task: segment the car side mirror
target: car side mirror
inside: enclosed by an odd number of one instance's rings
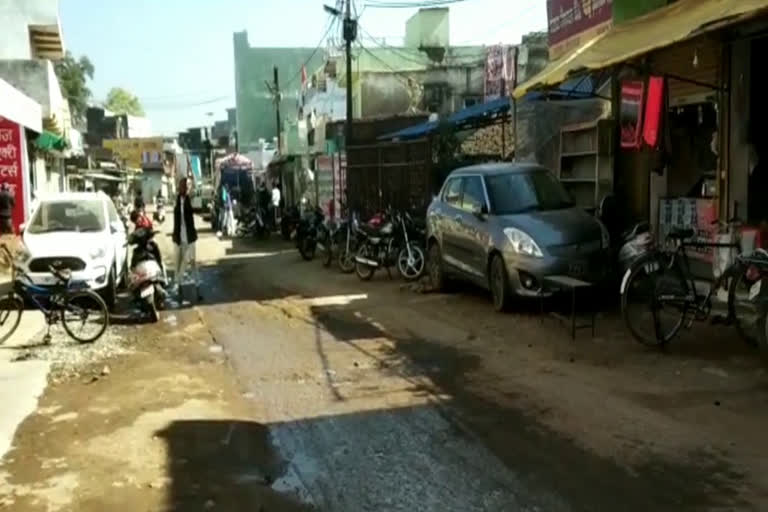
[[[112,234],[115,234],[121,231],[124,231],[125,227],[121,221],[114,221],[110,223],[110,230]]]
[[[472,212],[474,216],[481,220],[485,220],[486,217],[488,213],[488,208],[484,205],[478,205],[473,208]]]

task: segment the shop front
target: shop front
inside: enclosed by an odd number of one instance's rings
[[[19,233],[20,225],[24,223],[30,214],[31,202],[31,170],[33,166],[28,149],[28,143],[29,137],[42,132],[42,109],[40,105],[4,81],[0,79],[0,185],[8,187],[15,200],[12,215],[12,221],[15,232]]]
[[[761,89],[750,66],[768,46],[760,39],[758,27],[768,18],[768,0],[744,0],[737,2],[723,2],[716,0],[680,0],[622,24],[586,42],[579,48],[561,57],[514,91],[515,98],[521,98],[530,91],[551,88],[579,74],[608,70],[612,78],[612,115],[616,121],[614,135],[613,194],[621,208],[621,222],[626,228],[639,221],[649,221],[662,242],[672,229],[693,228],[700,239],[712,240],[718,227],[716,223],[738,216],[752,224],[768,219],[768,205],[764,216],[759,210],[765,201],[753,198],[768,187],[768,171],[763,186],[758,147],[768,147],[759,140],[762,131],[758,129],[762,104],[768,102],[749,93]],[[711,262],[712,251],[703,250],[693,256]],[[746,45],[757,53],[745,55]]]

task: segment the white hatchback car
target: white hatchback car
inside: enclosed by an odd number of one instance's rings
[[[62,264],[71,269],[73,280],[87,283],[90,288],[100,293],[110,308],[114,307],[118,284],[122,282],[126,274],[128,259],[128,250],[126,246],[126,229],[112,200],[104,193],[77,192],[54,194],[40,198],[30,219],[23,227],[22,239],[24,244],[19,264],[37,286],[55,285],[55,279],[49,271],[50,264]]]

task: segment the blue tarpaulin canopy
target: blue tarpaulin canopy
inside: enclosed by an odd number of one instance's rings
[[[602,78],[588,74],[567,80],[558,87],[546,92],[530,92],[518,101],[522,102],[541,100],[573,100],[594,97],[596,89],[600,87],[604,82]],[[443,121],[458,130],[474,127],[494,120],[500,115],[509,111],[511,107],[510,98],[506,97],[501,97],[494,100],[468,107],[451,115]],[[429,121],[378,137],[379,140],[408,139],[423,137],[436,131],[440,125],[440,121]]]
[[[494,100],[468,107],[449,116],[443,122],[458,129],[495,119],[500,115],[507,113],[511,108],[510,99],[507,97],[501,97]],[[441,122],[438,121],[430,121],[400,130],[396,132],[380,136],[378,140],[397,139],[409,139],[421,137],[436,131]]]

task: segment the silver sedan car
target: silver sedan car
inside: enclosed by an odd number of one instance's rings
[[[473,282],[491,291],[495,309],[505,310],[513,296],[536,297],[548,294],[543,282],[544,276],[565,275],[596,283],[606,275],[609,241],[608,232],[598,220],[574,204],[569,195],[552,173],[539,165],[501,163],[472,166],[455,170],[447,178],[439,194],[432,202],[427,212],[429,260],[429,270],[433,285],[440,290],[448,278]]]

